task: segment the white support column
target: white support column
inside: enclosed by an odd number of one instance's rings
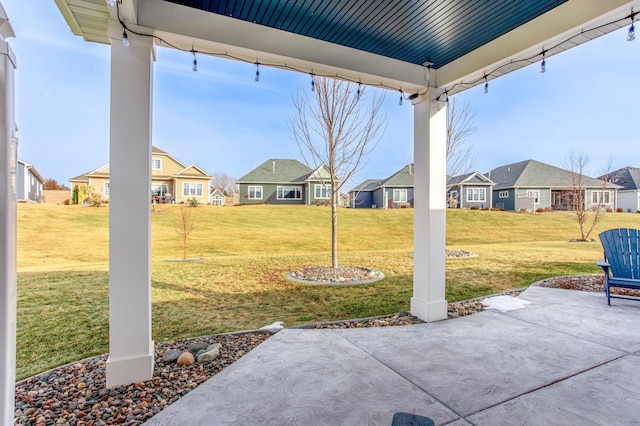
[[[153,42],[151,38],[129,35],[130,46],[126,48],[122,46],[122,29],[115,26],[111,49],[110,170],[110,225],[109,229],[110,245],[110,278],[109,305],[110,327],[110,354],[106,367],[106,386],[110,387],[148,380],[153,376],[154,356],[154,346],[151,335],[151,259],[150,238],[151,232],[150,209],[152,93],[153,87]]]
[[[414,190],[414,269],[413,296],[411,300],[411,313],[426,321],[442,320],[447,318],[447,304],[445,297],[446,210],[446,107],[444,102],[437,101],[428,94],[414,99],[414,161],[415,167]]]
[[[14,36],[0,3],[0,14],[5,17],[0,30],[0,414],[0,424],[6,425],[13,424],[15,385],[17,279],[17,217],[16,184],[17,146],[15,137],[14,92],[16,60],[5,38]]]

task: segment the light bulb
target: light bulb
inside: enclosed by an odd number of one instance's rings
[[[540,73],[545,73],[546,71],[546,61],[544,57],[543,58],[540,67]]]
[[[260,64],[256,63],[256,70],[255,81],[258,82],[260,81],[260,76],[259,65]]]
[[[127,30],[123,31],[122,40],[122,44],[124,48],[129,47],[129,43],[128,36],[126,31]]]
[[[402,106],[403,104],[403,93],[401,89],[400,92],[399,105]]]
[[[358,87],[356,95],[356,99],[359,100],[361,96],[361,84],[359,81],[358,86]]]
[[[314,92],[315,92],[315,85],[314,76],[312,73],[311,78],[311,91]]]
[[[488,93],[489,88],[489,84],[488,81],[485,81],[484,90],[485,95],[487,93]]]
[[[195,51],[193,51],[193,66],[192,68],[193,72],[197,72],[198,71],[198,67],[196,55]]]
[[[635,27],[633,21],[631,25],[629,28],[627,36],[627,41],[633,41],[635,38]]]

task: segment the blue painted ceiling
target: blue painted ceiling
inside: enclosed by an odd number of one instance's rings
[[[174,3],[329,42],[419,65],[430,62],[435,69],[443,66],[560,5],[569,0],[167,0]]]

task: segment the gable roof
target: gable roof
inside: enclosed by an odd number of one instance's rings
[[[614,184],[620,185],[623,187],[618,190],[635,190],[640,189],[640,168],[632,167],[628,166],[623,168],[599,177],[598,179],[606,180]]]
[[[297,160],[289,159],[269,159],[236,181],[239,183],[303,183],[314,172],[309,167]]]
[[[447,186],[463,184],[478,185],[495,185],[495,182],[494,182],[486,176],[477,171],[472,172],[458,176],[452,177],[448,177],[447,182]]]
[[[386,179],[382,184],[382,186],[396,186],[413,187],[414,183],[414,164],[412,163],[404,167],[393,175]]]
[[[355,187],[350,191],[349,192],[371,191],[372,191],[380,185],[384,180],[382,179],[367,179]]]
[[[572,173],[565,169],[543,163],[533,160],[528,160],[511,164],[495,168],[486,174],[488,178],[495,182],[495,190],[518,187],[525,188],[533,188],[546,187],[553,188],[568,188],[573,187]],[[602,187],[604,182],[601,180],[593,178],[587,176],[583,176],[583,187]],[[617,185],[607,184],[609,188],[617,187]]]
[[[18,159],[17,162],[23,164],[24,167],[31,172],[38,181],[42,184],[44,184],[45,180],[42,176],[33,165],[22,160]]]

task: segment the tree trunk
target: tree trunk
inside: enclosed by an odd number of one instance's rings
[[[332,194],[331,198],[332,200],[331,204],[332,226],[332,267],[337,269],[338,265],[338,259],[337,252],[338,254],[337,231],[337,222],[338,216],[337,212],[338,202],[338,192],[332,189]]]

